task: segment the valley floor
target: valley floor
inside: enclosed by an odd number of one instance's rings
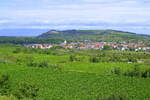
[[[149,64],[139,63],[116,62],[101,62],[93,63],[88,61],[88,55],[82,55],[84,60],[76,61],[70,61],[70,54],[59,55],[49,54],[27,53],[16,53],[12,52],[18,47],[7,46],[5,47],[1,46],[0,51],[0,75],[6,74],[10,76],[11,92],[7,95],[0,96],[0,100],[18,100],[16,95],[13,94],[20,89],[19,85],[25,83],[35,85],[39,88],[36,98],[32,98],[32,96],[26,96],[22,93],[23,97],[22,100],[79,100],[122,100],[122,99],[104,99],[112,95],[120,95],[127,99],[123,99],[123,100],[150,100],[150,92],[149,94],[150,86],[150,78],[138,77],[133,77],[125,76],[122,74],[132,69],[136,66],[139,66],[143,72],[145,69],[149,69]],[[121,69],[120,75],[114,74],[112,72],[116,67]],[[2,87],[0,87],[0,94],[1,92]],[[44,62],[48,62],[48,65],[44,63]],[[43,67],[43,65],[49,67]],[[39,62],[43,62],[41,63],[39,65]],[[30,91],[31,92],[32,88]]]

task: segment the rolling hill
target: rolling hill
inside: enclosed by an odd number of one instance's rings
[[[46,38],[58,40],[66,40],[70,42],[70,41],[72,42],[77,41],[90,40],[95,42],[97,41],[114,42],[137,42],[135,43],[140,42],[150,42],[150,36],[146,35],[142,35],[134,33],[120,31],[114,30],[69,30],[59,31],[55,30],[51,30],[47,32],[42,34],[37,37],[38,38],[43,39],[41,38]]]
[[[0,36],[0,43],[5,43],[22,44],[40,43],[61,43],[65,40],[67,40],[69,42],[77,42],[81,41],[88,40],[95,42],[110,42],[125,43],[123,42],[130,43],[146,43],[150,44],[150,36],[148,35],[144,35],[128,32],[113,30],[65,30],[61,31],[57,30],[51,30],[49,31],[44,33],[38,36],[31,37],[20,37],[10,36]]]

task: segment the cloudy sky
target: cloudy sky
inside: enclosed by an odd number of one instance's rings
[[[38,29],[42,30],[49,29],[103,29],[114,29],[134,32],[142,34],[150,34],[150,0],[1,0],[0,2],[0,32],[2,31],[1,30],[7,30],[12,29],[10,30],[31,29]],[[0,34],[1,35],[5,35],[4,33],[0,33]],[[30,33],[26,34],[22,34],[25,35],[30,35]]]

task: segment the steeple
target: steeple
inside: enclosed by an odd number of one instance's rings
[[[64,44],[67,44],[67,41],[65,39]]]

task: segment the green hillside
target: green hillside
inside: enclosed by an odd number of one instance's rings
[[[5,43],[22,44],[40,43],[61,43],[65,41],[63,40],[67,40],[69,42],[75,42],[79,41],[90,40],[94,42],[119,42],[117,43],[125,42],[130,43],[128,42],[141,43],[150,43],[150,36],[146,35],[141,35],[133,33],[120,31],[112,30],[67,30],[61,31],[55,30],[51,30],[47,32],[40,35],[36,37],[16,37],[0,36],[0,43]]]
[[[56,40],[60,41],[64,40],[71,41],[81,41],[86,40],[97,41],[114,42],[137,42],[135,43],[142,42],[150,42],[150,36],[139,35],[134,33],[120,31],[112,30],[67,30],[63,31],[51,30],[51,31],[44,33],[38,36],[38,38],[47,38]]]

